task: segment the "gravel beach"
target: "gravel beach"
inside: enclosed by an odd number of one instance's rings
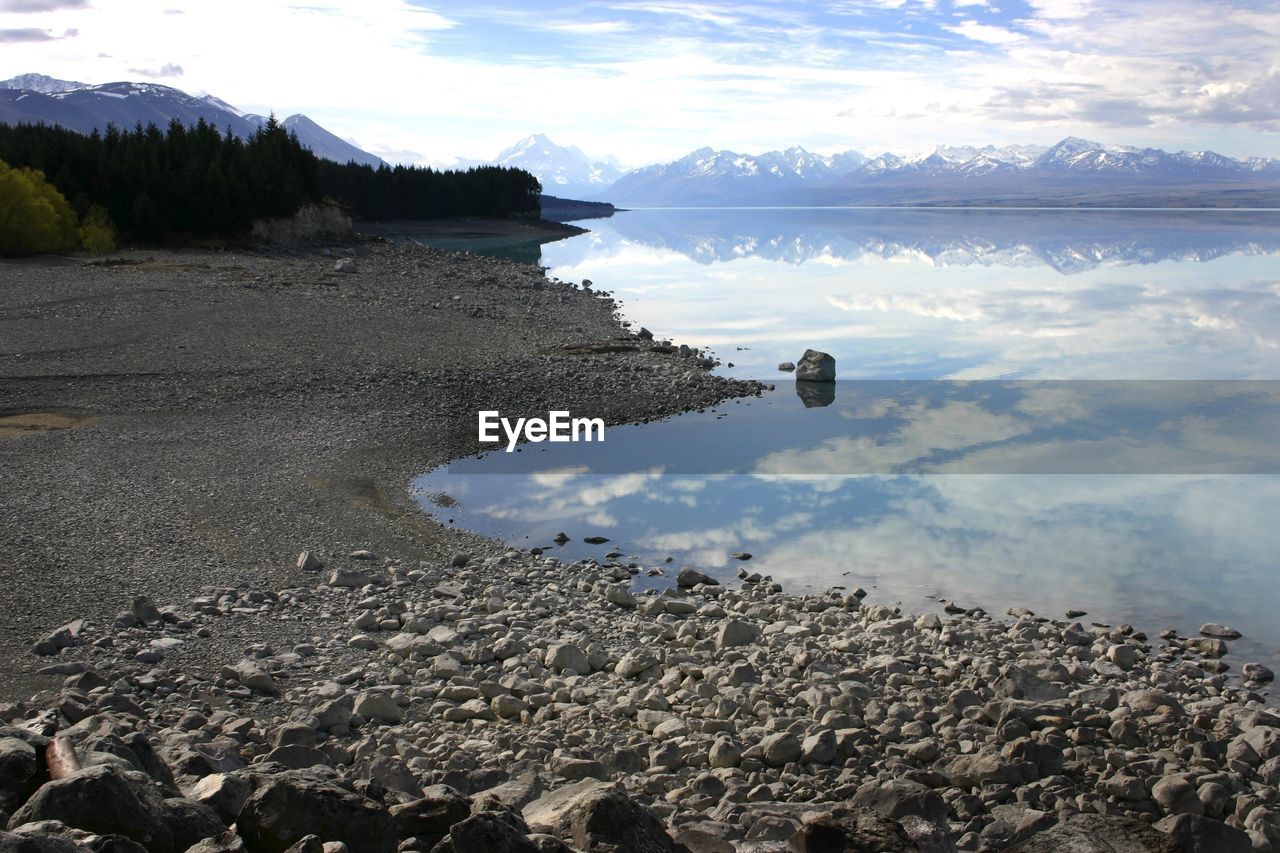
[[[109,618],[136,593],[165,598],[193,595],[207,584],[278,587],[296,579],[295,557],[303,548],[371,548],[424,557],[454,551],[468,536],[445,529],[422,514],[408,493],[411,476],[478,449],[476,411],[495,408],[506,416],[542,416],[556,408],[616,423],[646,421],[754,391],[754,385],[728,381],[619,327],[609,298],[546,280],[537,267],[401,244],[366,242],[354,248],[355,273],[337,273],[338,253],[138,252],[98,262],[41,259],[0,263],[0,416],[34,412],[74,415],[88,422],[76,429],[19,431],[0,438],[0,537],[7,580],[0,590],[0,652],[3,698],[19,698],[40,685],[29,648],[41,634],[73,618]],[[283,629],[268,624],[252,637],[275,638]]]
[[[744,567],[740,588],[669,566],[670,590],[634,592],[628,580],[646,568],[620,561],[565,563],[441,526],[419,511],[407,492],[412,475],[477,449],[477,409],[524,417],[562,408],[614,424],[654,419],[757,390],[710,374],[707,362],[621,328],[607,296],[545,278],[536,267],[370,241],[349,249],[269,254],[210,252],[130,253],[107,262],[39,261],[0,263],[0,488],[4,677],[0,721],[0,851],[485,851],[1252,851],[1280,850],[1280,718],[1256,692],[1272,674],[1254,670],[1243,686],[1218,670],[1230,626],[1206,626],[1198,637],[1161,636],[1021,612],[997,619],[979,609],[913,616],[844,590],[797,596]],[[58,757],[70,751],[84,768],[67,772]]]

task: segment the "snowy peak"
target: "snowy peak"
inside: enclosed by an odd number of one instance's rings
[[[718,203],[764,193],[798,189],[837,180],[861,167],[866,158],[854,150],[828,156],[816,154],[798,146],[794,147],[752,155],[706,147],[696,150],[673,162],[651,166],[628,173],[612,186],[605,195],[609,200],[635,198],[644,203]]]
[[[758,177],[765,180],[786,181],[831,177],[862,164],[866,160],[861,154],[851,151],[825,157],[797,146],[781,151],[771,151],[756,155],[746,155],[727,150],[717,150],[707,147],[701,148],[666,166],[653,167],[659,170],[682,171],[688,174],[717,177],[731,176],[746,177]]]
[[[1032,163],[1034,167],[1047,170],[1066,170],[1082,173],[1130,173],[1169,168],[1175,161],[1174,157],[1158,149],[1121,146],[1107,146],[1074,137],[1068,137],[1052,147]]]
[[[537,177],[546,193],[560,197],[579,198],[597,194],[620,178],[626,170],[613,158],[593,159],[577,147],[558,145],[544,134],[534,133],[502,151],[493,162],[498,165],[524,169]]]
[[[889,152],[885,152],[878,157],[865,161],[862,165],[861,170],[867,174],[878,174],[890,171],[895,170],[902,166],[905,162],[902,158]]]
[[[1048,151],[1048,147],[1031,145],[1010,145],[998,148],[992,145],[982,147],[939,145],[935,150],[935,154],[948,162],[958,164],[992,163],[1005,164],[1016,167],[1023,167],[1029,165]]]
[[[1106,150],[1104,145],[1077,137],[1067,137],[1051,147],[1046,151],[1044,156],[1053,159],[1069,158],[1083,153]]]
[[[60,80],[46,75],[35,73],[25,73],[0,82],[0,89],[16,89],[36,92],[47,95],[79,89],[87,88],[87,84],[71,81]]]
[[[242,111],[225,101],[212,95],[207,94],[198,99],[214,107],[237,115],[245,115]]]
[[[1218,181],[1273,181],[1280,176],[1280,161],[1257,159],[1241,161],[1209,151],[1171,154],[1160,149],[1105,145],[1077,137],[1068,137],[1053,145],[959,146],[939,145],[929,154],[907,158],[888,152],[869,159],[855,151],[821,157],[798,147],[752,155],[704,147],[670,163],[646,167],[627,174],[600,196],[617,204],[631,205],[804,204],[851,197],[886,199],[919,198],[945,187],[945,197],[998,197],[1007,191],[1033,202],[1039,191],[1062,194],[1071,185],[1102,190],[1125,182],[1131,187],[1169,188]]]
[[[94,97],[104,97],[118,100],[125,99],[136,99],[148,103],[158,103],[162,108],[166,105],[175,105],[183,109],[201,111],[212,110],[222,112],[223,108],[213,106],[205,100],[194,97],[174,88],[157,84],[129,82],[114,82],[54,93],[50,97],[69,103],[83,103]]]
[[[1225,171],[1248,170],[1249,166],[1248,161],[1242,162],[1230,157],[1211,151],[1184,152],[1177,153],[1174,157],[1191,166],[1196,166],[1206,170],[1220,170]]]

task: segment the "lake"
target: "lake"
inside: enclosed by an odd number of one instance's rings
[[[998,612],[1018,605],[1055,618],[1078,608],[1091,620],[1192,633],[1205,621],[1228,623],[1244,632],[1228,660],[1280,661],[1276,555],[1280,550],[1280,324],[1280,213],[1259,211],[735,210],[637,210],[583,223],[591,233],[542,247],[542,264],[564,281],[589,278],[622,301],[624,317],[660,337],[713,350],[724,373],[776,383],[769,394],[652,424],[609,429],[604,444],[527,445],[520,453],[492,453],[425,474],[415,485],[428,512],[523,547],[543,545],[565,559],[604,558],[613,548],[643,568],[636,586],[667,585],[680,565],[692,565],[734,583],[739,568],[772,576],[791,590],[864,587],[870,600],[937,611],[945,600]],[[797,383],[776,368],[809,346],[835,355],[839,381],[824,385]],[[585,536],[608,536],[607,545],[587,545]]]

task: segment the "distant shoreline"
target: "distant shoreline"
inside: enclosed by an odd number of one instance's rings
[[[1273,206],[1246,207],[1222,206],[1098,205],[1085,204],[1071,205],[1001,203],[985,204],[946,203],[926,204],[789,204],[783,205],[757,204],[635,205],[618,209],[618,212],[664,210],[893,210],[942,210],[1025,211],[1034,210],[1076,212],[1108,211],[1135,212],[1145,211],[1160,212],[1280,212],[1280,200]]]
[[[411,236],[425,240],[434,239],[528,238],[546,242],[586,233],[586,229],[556,221],[540,218],[512,218],[499,219],[473,218],[426,220],[397,220],[381,221],[355,220],[352,227],[359,233],[371,236]]]

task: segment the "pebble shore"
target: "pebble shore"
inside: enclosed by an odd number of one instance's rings
[[[1020,612],[1005,618],[974,609],[912,616],[844,589],[799,596],[750,573],[735,587],[683,569],[664,592],[632,590],[630,579],[646,567],[618,561],[572,563],[445,530],[424,546],[411,535],[325,538],[318,524],[275,543],[269,572],[246,564],[132,592],[100,584],[68,620],[24,641],[21,666],[42,690],[0,707],[0,851],[322,852],[329,853],[560,851],[1028,851],[1273,851],[1280,847],[1280,716],[1260,693],[1272,674],[1255,668],[1243,684],[1219,670],[1229,627],[1208,625],[1201,636],[1149,638],[1130,629]],[[478,320],[508,334],[512,297],[526,297],[544,358],[521,359],[530,341],[510,340],[512,375],[571,395],[593,380],[624,377],[637,400],[650,384],[667,394],[634,420],[751,391],[710,376],[698,356],[616,327],[608,300],[502,265],[409,247],[362,247],[348,276],[417,277],[415,289],[369,288],[351,306],[403,297],[425,312],[449,297],[448,284],[423,292],[432,270],[483,278],[500,269],[502,285],[482,294],[462,287]],[[440,351],[414,369],[457,392],[493,366],[477,348],[468,365],[439,364]],[[358,393],[345,375],[335,393],[355,408],[404,387],[356,361]],[[264,269],[314,272],[317,301],[334,299],[331,257],[252,260]],[[61,369],[23,387],[31,407],[67,384]],[[576,317],[582,331],[546,330],[546,317]],[[460,431],[436,442],[438,455],[465,450]],[[438,407],[457,419],[476,401],[474,394]],[[55,758],[70,750],[81,767],[69,773]],[[544,404],[537,395],[517,400],[517,412]],[[286,368],[272,393],[295,386]],[[408,471],[393,452],[390,478]]]
[[[141,597],[109,624],[74,623],[50,638],[68,649],[47,670],[65,676],[65,687],[1,709],[0,754],[10,833],[76,835],[44,820],[148,843],[108,814],[84,819],[85,803],[126,796],[87,772],[38,787],[40,746],[56,733],[74,740],[86,765],[209,807],[182,806],[175,827],[198,812],[218,837],[199,849],[283,850],[310,836],[354,850],[1025,850],[1272,850],[1280,839],[1280,719],[1255,693],[1231,686],[1197,637],[1154,641],[1129,632],[1025,614],[1013,621],[977,612],[913,617],[842,591],[797,597],[764,577],[731,589],[687,571],[668,592],[632,593],[626,566],[573,562],[496,547],[437,563],[397,560],[367,552],[299,555],[299,584],[275,590],[211,588],[192,600],[160,608]],[[337,629],[284,649],[257,644],[208,673],[166,667],[169,652],[251,620],[301,621],[331,619]],[[335,798],[353,814],[330,824]],[[95,792],[53,794],[80,784]]]

